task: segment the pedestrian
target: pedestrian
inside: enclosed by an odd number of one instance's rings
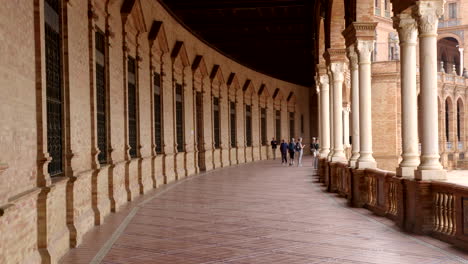
[[[303,150],[305,146],[305,145],[302,144],[302,137],[300,137],[297,142],[296,145],[296,152],[298,152],[298,162],[297,166],[300,167],[302,166],[302,162]]]
[[[287,164],[287,159],[288,145],[285,141],[284,139],[283,139],[280,145],[280,149],[282,160],[282,164]]]
[[[295,151],[296,143],[295,145],[295,140],[296,139],[292,138],[288,146],[289,153],[290,157],[289,165],[291,166],[294,165]]]
[[[313,160],[312,164],[314,169],[318,169],[318,147],[319,149],[318,140],[314,137],[313,137],[311,145],[311,151],[313,158]]]
[[[277,146],[277,142],[273,137],[271,143],[272,153],[273,151],[273,157],[275,161],[276,158],[276,152]]]

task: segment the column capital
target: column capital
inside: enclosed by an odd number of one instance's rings
[[[407,13],[401,13],[396,15],[392,18],[393,22],[393,27],[397,30],[399,35],[400,45],[410,44],[411,45],[416,45],[417,43],[417,23],[415,19],[411,14]]]
[[[412,11],[413,15],[418,22],[419,32],[421,36],[428,35],[437,35],[438,23],[438,19],[442,14],[443,16],[445,0],[433,0],[431,1],[416,1],[415,5]]]
[[[321,76],[320,74],[319,81],[321,86],[321,90],[324,91],[328,91],[329,89],[329,79],[328,74],[322,74]]]
[[[371,61],[371,56],[374,49],[374,45],[375,41],[373,40],[359,40],[357,41],[356,50],[359,56],[359,62],[360,64],[365,63],[370,63]]]
[[[333,76],[333,80],[336,81],[341,81],[341,83],[344,79],[344,62],[332,62],[330,65],[330,69]]]
[[[358,69],[358,56],[356,52],[356,48],[354,44],[353,45],[348,47],[347,50],[347,56],[349,61],[350,67],[351,70],[355,70]]]
[[[459,52],[462,53],[464,52],[464,48],[463,47],[459,47]]]

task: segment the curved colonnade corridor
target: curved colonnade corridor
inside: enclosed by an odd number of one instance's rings
[[[313,174],[310,157],[305,157],[304,167],[293,167],[281,166],[280,159],[226,168],[189,178],[139,200],[137,205],[109,219],[107,224],[90,232],[81,247],[71,250],[60,263],[99,263],[112,264],[149,263],[156,264],[226,263],[239,264],[262,263],[283,263],[294,264],[319,263],[468,263],[468,253],[464,253],[443,242],[424,236],[409,235],[399,231],[390,220],[372,215],[368,210],[347,207],[346,200],[326,192]],[[110,231],[101,230],[111,227]]]

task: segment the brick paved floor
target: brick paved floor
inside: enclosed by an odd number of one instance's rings
[[[120,221],[114,220],[90,233],[82,246],[73,250],[62,259],[62,263],[94,263],[117,264],[173,264],[218,263],[241,264],[265,264],[276,263],[295,264],[318,263],[419,263],[437,264],[448,263],[468,263],[468,254],[457,250],[442,242],[428,237],[409,235],[398,231],[390,220],[372,215],[368,210],[348,208],[344,200],[324,191],[322,185],[317,183],[311,167],[282,167],[277,160],[233,167],[194,177],[145,197],[138,201],[138,205],[128,209],[116,216]],[[312,159],[306,158],[305,163],[310,164]]]

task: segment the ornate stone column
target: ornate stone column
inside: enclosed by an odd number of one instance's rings
[[[347,48],[347,55],[350,63],[351,79],[351,120],[352,142],[352,155],[349,161],[349,167],[356,168],[356,163],[360,155],[360,144],[359,121],[359,79],[358,58],[357,54],[355,50],[355,46],[354,44]]]
[[[374,40],[362,40],[358,39],[356,48],[357,48],[359,67],[359,94],[360,98],[359,105],[360,129],[360,156],[357,163],[357,168],[361,169],[368,168],[376,168],[376,163],[373,155],[372,146],[372,139],[371,96],[371,55],[374,49]]]
[[[446,179],[446,173],[439,161],[438,130],[437,84],[437,39],[438,17],[443,14],[443,10],[444,0],[439,0],[435,1],[417,1],[413,11],[413,15],[418,22],[420,47],[420,90],[422,113],[422,139],[421,162],[415,175],[415,178],[421,180],[442,179]]]
[[[331,161],[333,155],[334,149],[334,136],[333,138],[334,132],[334,120],[333,122],[334,117],[333,112],[334,102],[333,97],[334,99],[333,77],[330,69],[327,69],[327,73],[329,82],[330,89],[329,90],[330,93],[329,98],[329,109],[328,107],[329,115],[329,119],[330,133],[329,137],[330,143],[330,150],[328,156],[328,160]]]
[[[344,148],[348,148],[350,145],[349,137],[349,133],[350,129],[349,130],[350,125],[349,121],[350,107],[349,105],[343,105],[343,142]]]
[[[330,122],[329,101],[330,103],[329,96],[330,98],[329,89],[329,81],[328,74],[321,74],[319,78],[320,84],[320,88],[321,90],[320,95],[321,105],[320,103],[321,111],[321,126],[322,136],[320,144],[321,145],[320,154],[321,157],[326,158],[330,152]]]
[[[417,98],[416,61],[417,29],[417,24],[410,14],[402,13],[397,15],[393,18],[394,22],[394,28],[396,28],[399,34],[401,55],[400,59],[401,69],[401,120],[402,125],[401,129],[402,137],[402,159],[397,170],[397,176],[404,177],[413,178],[416,169],[420,162],[419,158],[418,141]]]
[[[460,56],[460,74],[458,75],[463,76],[464,68],[464,48],[459,47],[461,48],[459,48]]]
[[[331,161],[334,162],[342,162],[346,161],[343,146],[343,123],[342,90],[344,78],[344,62],[331,62],[330,67],[333,77],[333,137],[334,149]]]

